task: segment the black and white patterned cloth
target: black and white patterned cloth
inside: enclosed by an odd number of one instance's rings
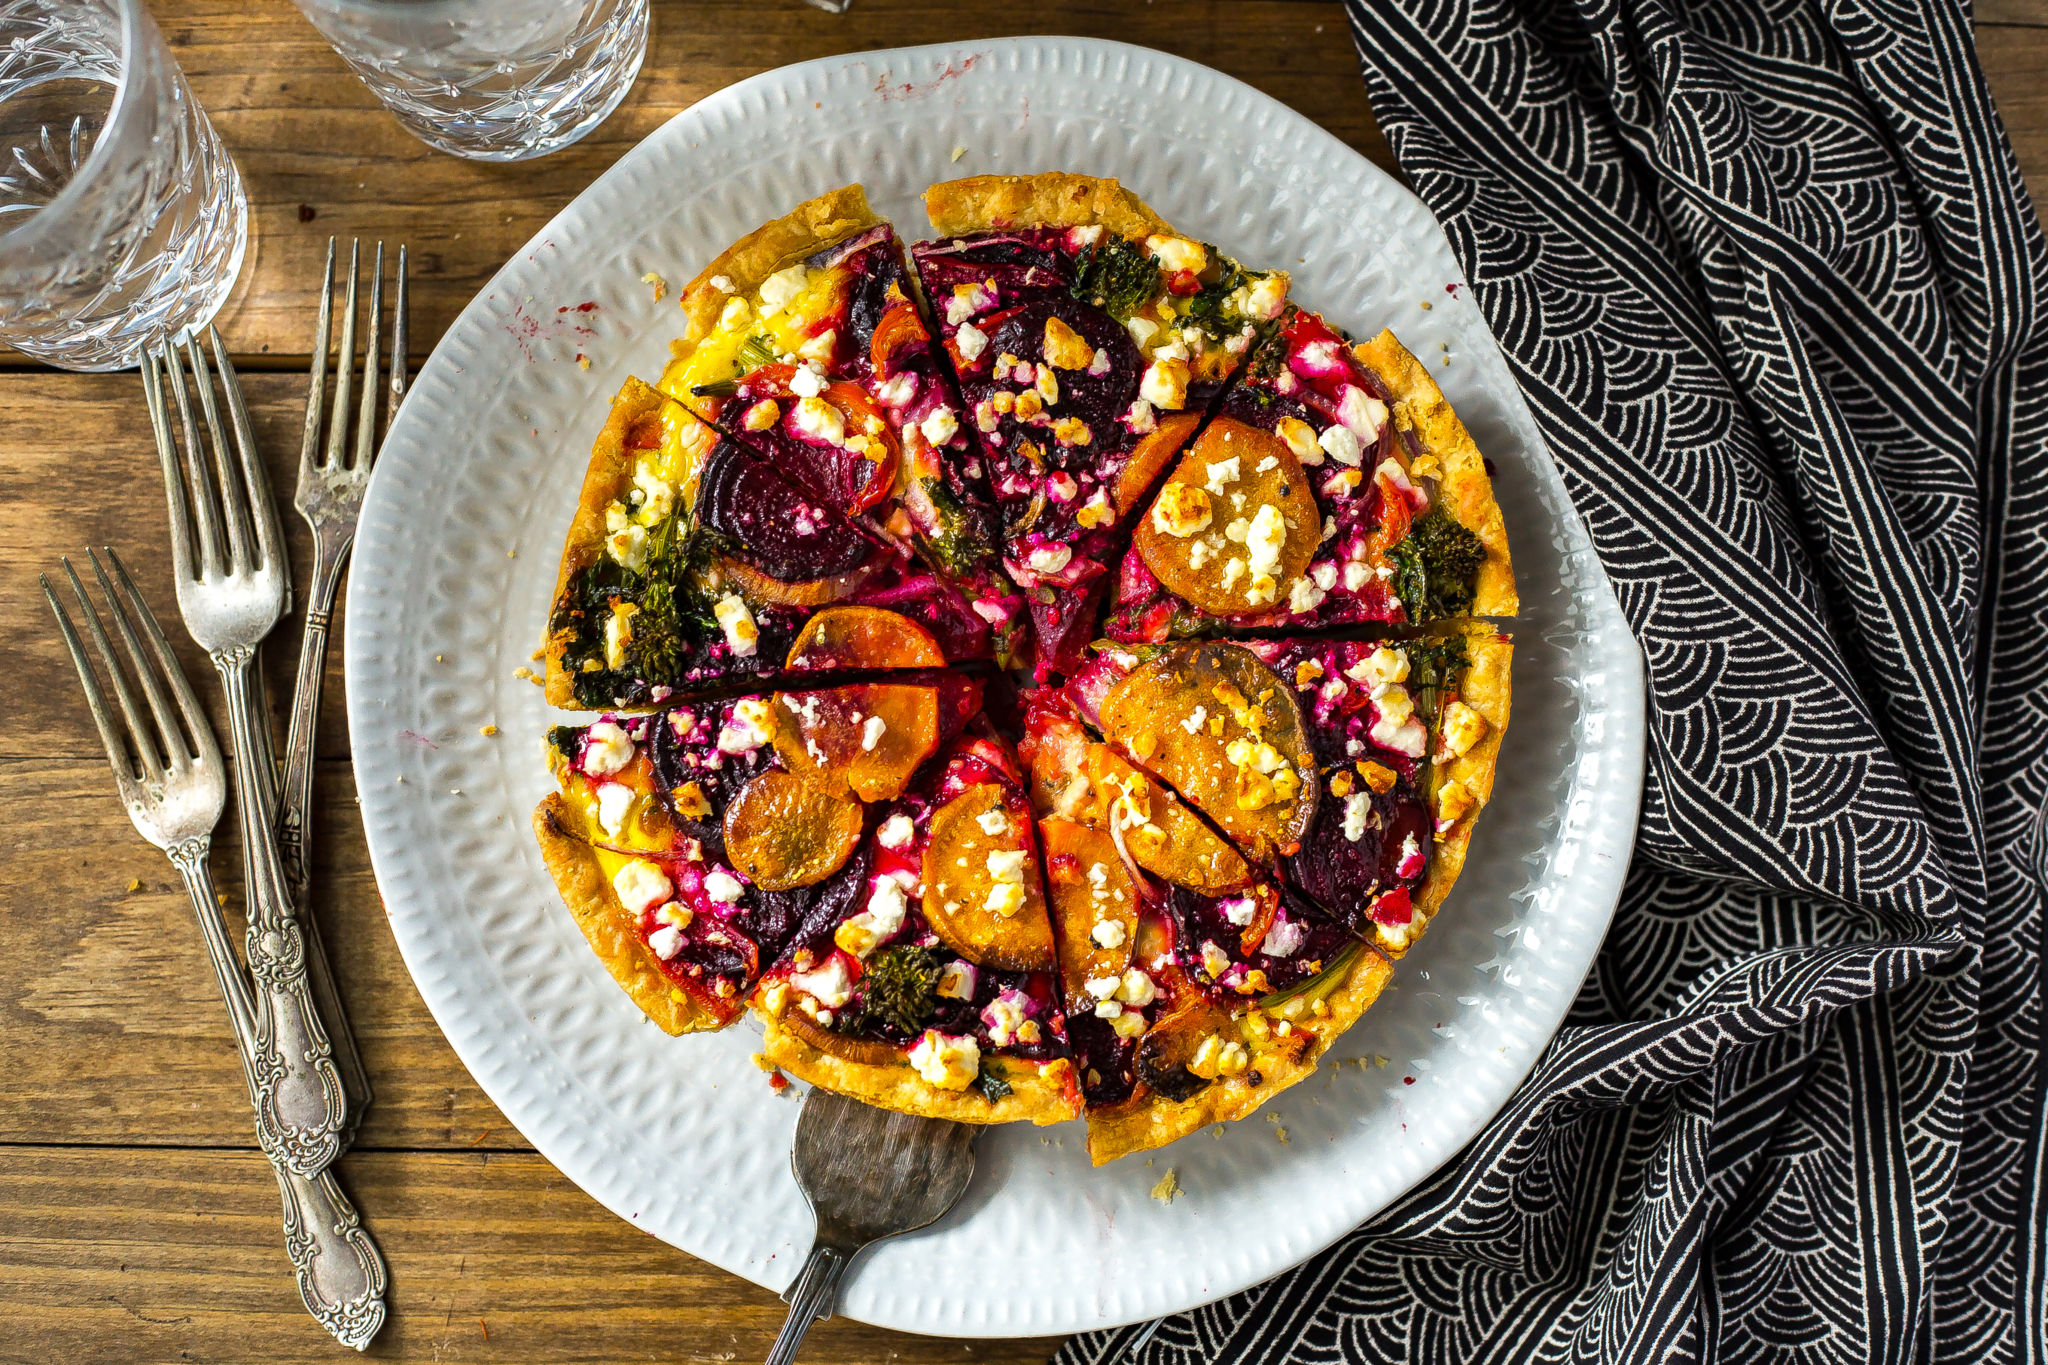
[[[1438,216],[1546,437],[1647,657],[1651,709],[1647,785],[1632,874],[1594,973],[1536,1073],[1470,1149],[1394,1208],[1299,1269],[1164,1325],[1134,1353],[1141,1327],[1073,1338],[1059,1365],[1102,1362],[1895,1361],[2039,1362],[2044,1346],[2043,803],[2048,751],[2048,249],[1977,62],[1967,9],[1942,0],[1351,0],[1372,106],[1412,184]]]

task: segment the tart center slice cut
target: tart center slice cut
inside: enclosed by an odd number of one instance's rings
[[[1465,622],[1406,637],[1373,641],[1298,637],[1104,651],[1064,689],[1066,698],[1113,745],[1208,816],[1252,861],[1275,872],[1285,889],[1392,957],[1405,952],[1444,901],[1462,868],[1473,821],[1490,796],[1499,743],[1508,721],[1510,642],[1494,628]],[[1212,677],[1229,679],[1221,710]]]
[[[1159,784],[1094,738],[1058,696],[1040,694],[1027,712],[1028,737],[1071,1045],[1088,1111],[1090,1156],[1098,1163],[1168,1143],[1209,1123],[1239,1118],[1312,1072],[1322,1051],[1368,1007],[1391,974],[1388,963],[1347,929],[1249,863]]]
[[[1213,248],[1178,233],[1114,180],[1052,174],[1020,177],[980,177],[934,186],[925,198],[940,239],[913,247],[913,258],[959,384],[968,428],[982,455],[1002,522],[1004,565],[1029,598],[1041,666],[1065,673],[1077,668],[1132,517],[1230,377],[1283,311],[1287,276],[1248,271]]]
[[[1105,633],[1132,644],[1227,631],[1299,629],[1368,623],[1416,623],[1473,615],[1514,615],[1517,604],[1505,533],[1485,461],[1425,368],[1389,331],[1354,347],[1340,330],[1316,314],[1290,306],[1278,331],[1259,345],[1243,375],[1218,403],[1215,417],[1145,509],[1120,570]]]
[[[1079,1114],[1080,1095],[1071,1064],[1033,815],[1020,768],[1010,748],[979,718],[957,733],[890,798],[871,803],[857,892],[804,919],[763,974],[751,997],[767,1028],[765,1056],[797,1077],[889,1108],[967,1122],[1059,1122]]]
[[[918,564],[902,543],[805,487],[753,450],[704,422],[688,408],[638,380],[627,380],[598,439],[563,555],[546,647],[548,700],[555,705],[596,710],[650,706],[751,681],[772,683],[798,673],[913,668],[989,657],[991,630],[957,589]]]
[[[687,326],[657,387],[752,450],[808,495],[913,547],[920,562],[961,599],[991,636],[997,657],[1008,658],[1023,628],[1023,598],[1000,570],[997,518],[988,496],[986,474],[963,426],[959,398],[917,305],[904,251],[892,228],[874,215],[857,184],[819,196],[749,234],[712,261],[682,292]]]

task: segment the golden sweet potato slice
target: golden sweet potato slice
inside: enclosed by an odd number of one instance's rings
[[[1312,753],[1293,689],[1247,650],[1230,643],[1208,642],[1180,646],[1145,663],[1109,688],[1100,712],[1106,736],[1158,778],[1210,816],[1252,859],[1266,864],[1297,849],[1314,816],[1318,787]]]
[[[1140,1042],[1134,1064],[1138,1078],[1170,1100],[1181,1101],[1193,1096],[1231,1068],[1241,1071],[1240,1059],[1249,1060],[1238,1024],[1229,1014],[1200,995],[1192,995],[1154,1023]],[[1239,1049],[1227,1062],[1220,1054],[1232,1043]]]
[[[845,575],[793,583],[784,582],[729,556],[717,556],[714,561],[715,582],[722,587],[730,587],[752,603],[805,607],[818,606],[846,597],[858,589],[872,571],[865,566]]]
[[[776,694],[778,721],[774,745],[790,769],[834,795],[868,801],[889,800],[901,795],[914,772],[938,748],[939,706],[935,688],[908,684],[854,684],[820,691]]]
[[[1054,942],[1030,832],[1030,814],[999,784],[973,784],[932,815],[923,867],[923,913],[937,937],[972,962],[1003,970],[1051,970],[1056,964]]]
[[[857,846],[863,830],[864,812],[858,803],[830,793],[788,771],[770,768],[750,781],[731,802],[722,821],[726,850],[734,866],[763,890],[780,891],[814,884],[841,868]]]
[[[1114,492],[1115,505],[1120,515],[1126,515],[1140,503],[1161,471],[1199,423],[1200,414],[1182,413],[1160,419],[1156,428],[1138,441],[1119,476]]]
[[[1062,985],[1070,999],[1082,996],[1086,980],[1120,975],[1131,964],[1138,934],[1138,893],[1108,833],[1055,817],[1040,822],[1040,835],[1044,846]],[[1098,935],[1098,925],[1114,925]]]
[[[1166,588],[1204,611],[1219,615],[1257,614],[1287,608],[1291,590],[1307,570],[1321,538],[1321,516],[1302,466],[1286,445],[1271,433],[1224,416],[1205,429],[1163,484],[1133,533],[1134,545],[1146,565]]]
[[[783,1012],[778,1021],[787,1030],[821,1052],[859,1065],[886,1065],[902,1062],[905,1057],[905,1050],[883,1040],[855,1037],[825,1028],[809,1018],[799,1008],[790,1007]]]
[[[946,660],[930,632],[898,612],[858,605],[832,607],[817,613],[806,624],[791,648],[786,666],[792,669],[892,669],[942,666]]]
[[[1128,824],[1122,831],[1133,858],[1142,869],[1163,880],[1212,896],[1242,886],[1252,875],[1243,857],[1157,782],[1105,745],[1092,745],[1086,761],[1091,784],[1111,803],[1127,793],[1131,800],[1124,817],[1146,816],[1147,822]]]

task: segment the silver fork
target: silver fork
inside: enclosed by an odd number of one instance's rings
[[[284,877],[271,818],[274,775],[264,770],[256,731],[265,724],[251,666],[257,646],[283,613],[289,594],[289,573],[277,519],[230,363],[216,331],[207,329],[229,395],[239,460],[230,456],[204,354],[188,332],[177,343],[193,372],[213,454],[211,471],[195,425],[185,376],[169,342],[158,355],[145,351],[143,378],[168,493],[177,596],[188,632],[208,652],[223,682],[233,743],[235,785],[246,861],[249,914],[246,953],[255,988],[255,1077],[259,1136],[295,1172],[316,1174],[338,1156],[350,1110],[328,1033],[308,982],[308,942]],[[188,458],[181,460],[171,430],[165,387],[174,395]]]
[[[335,241],[330,237],[316,327],[295,506],[314,534],[314,557],[287,741],[278,825],[282,864],[312,927],[310,822],[317,724],[332,611],[380,439],[377,421],[378,335],[382,314],[384,244],[377,243],[369,301],[368,334],[362,357],[362,398],[356,418],[352,459],[345,442],[355,342],[360,243],[353,240],[336,372],[336,394],[323,454],[321,435],[335,264]],[[323,983],[324,956],[316,958],[312,973],[318,1003],[335,1027],[336,1056],[354,1115],[360,1116],[373,1098],[369,1082],[332,985]],[[407,250],[401,243],[397,258],[387,423],[395,416],[405,392],[407,375]]]
[[[114,770],[119,796],[138,832],[165,852],[184,880],[235,1033],[252,1104],[259,1101],[256,1005],[234,955],[207,862],[211,837],[224,809],[227,782],[213,731],[150,609],[110,547],[111,579],[94,554],[92,565],[133,673],[148,704],[145,718],[96,609],[67,558],[63,566],[119,708],[118,725],[71,620],[45,576],[40,580]],[[285,1240],[302,1298],[315,1319],[342,1343],[363,1350],[381,1327],[388,1274],[381,1254],[330,1170],[306,1176],[269,1154],[283,1202]]]

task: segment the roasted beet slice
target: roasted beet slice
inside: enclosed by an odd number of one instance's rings
[[[722,537],[731,556],[784,583],[801,583],[851,574],[865,564],[882,547],[836,510],[809,496],[733,440],[721,440],[706,459],[700,472],[696,508],[700,524]]]
[[[757,887],[750,898],[751,908],[744,923],[761,945],[763,961],[777,963],[799,948],[808,947],[820,955],[830,951],[832,931],[843,920],[858,911],[869,891],[868,878],[871,856],[866,843],[861,844],[838,871],[818,884],[782,891],[769,891]]]

